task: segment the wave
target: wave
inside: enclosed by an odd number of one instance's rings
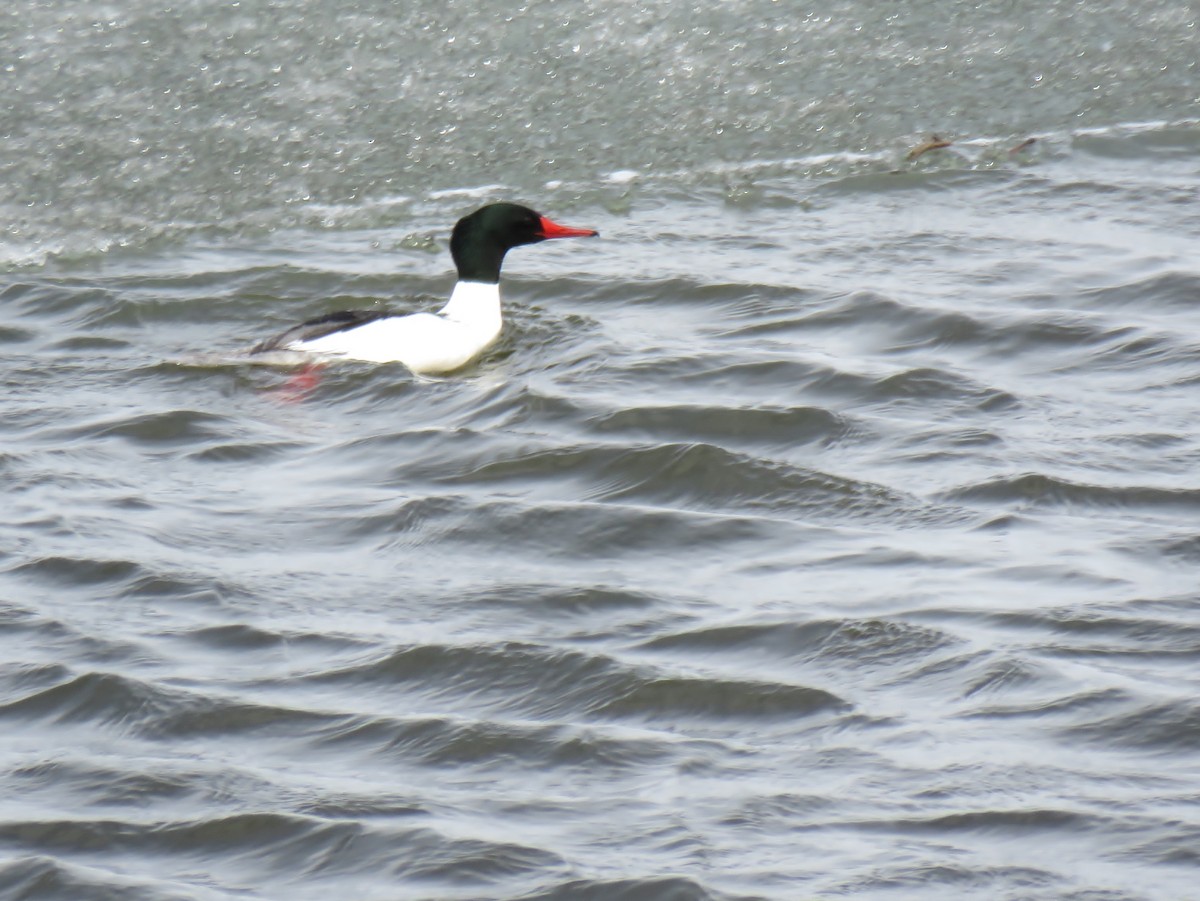
[[[1200,504],[1200,489],[1145,486],[1107,485],[1076,482],[1043,473],[1027,473],[1018,475],[996,477],[945,492],[942,496],[944,500],[963,503],[1013,503],[1028,507],[1086,507],[1160,510],[1171,509],[1191,510]]]
[[[631,666],[603,656],[508,644],[500,647],[417,647],[400,649],[381,660],[306,677],[306,681],[322,684],[353,684],[403,689],[466,710],[498,708],[526,718],[606,720],[616,718],[672,723],[685,719],[731,718],[735,720],[805,715],[844,708],[844,702],[825,691],[804,686],[714,677],[685,676],[642,666]]]

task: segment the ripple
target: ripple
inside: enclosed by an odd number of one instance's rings
[[[1146,486],[1109,486],[1074,482],[1042,473],[1028,473],[1020,475],[994,478],[946,492],[941,496],[944,500],[959,502],[1012,503],[1036,507],[1088,507],[1162,510],[1167,509],[1194,510],[1200,502],[1200,489],[1186,488],[1171,489]]]
[[[191,453],[190,457],[198,463],[213,463],[242,465],[257,463],[282,457],[297,446],[292,442],[276,441],[257,441],[251,442],[235,441],[218,443]]]
[[[984,386],[961,375],[942,370],[926,368],[915,368],[876,380],[868,397],[877,401],[932,400],[941,399],[989,413],[1020,407],[1020,400],[1009,392]]]
[[[136,579],[150,577],[143,566],[131,560],[54,556],[45,556],[26,561],[11,568],[8,572],[52,584],[63,585],[95,586],[116,583],[130,583]]]
[[[856,823],[857,827],[863,829],[898,829],[917,832],[945,832],[980,831],[990,833],[1014,833],[1028,836],[1032,833],[1066,830],[1095,830],[1107,824],[1109,819],[1101,815],[1056,808],[1033,808],[999,809],[988,809],[919,818],[902,818],[892,821],[875,821]]]
[[[781,718],[789,720],[827,712],[842,712],[850,708],[847,703],[832,693],[810,687],[741,680],[675,677],[647,680],[600,707],[598,713],[604,716],[635,719],[653,723],[692,719],[701,722],[722,721],[728,723],[743,721],[760,721]]]
[[[215,651],[237,654],[250,650],[255,651],[287,647],[302,647],[307,646],[328,651],[361,647],[366,643],[344,637],[323,633],[280,632],[245,623],[229,623],[196,628],[183,633],[173,633],[172,637],[192,642]]]
[[[5,325],[0,325],[0,344],[21,344],[29,342],[33,340],[36,334],[35,332],[29,329]]]
[[[120,722],[143,719],[183,703],[184,695],[110,673],[85,673],[69,680],[0,706],[0,716],[27,719],[48,719],[60,722]]]
[[[1174,753],[1195,748],[1200,738],[1200,705],[1190,699],[1170,702],[1140,704],[1136,709],[1099,717],[1063,729],[1064,738],[1112,748],[1123,748],[1161,754]]]
[[[44,855],[32,855],[0,864],[0,884],[11,889],[13,898],[47,901],[77,901],[82,898],[95,899],[99,901],[194,901],[198,896],[192,888],[177,888],[156,880],[112,871],[108,868],[76,865]]]
[[[390,686],[405,685],[409,691],[422,688],[437,697],[458,697],[468,703],[496,704],[502,709],[520,709],[528,715],[560,716],[569,711],[580,713],[602,702],[637,676],[608,657],[511,643],[497,646],[417,646],[398,649],[381,659],[305,677],[308,682]]]
[[[648,437],[671,440],[708,440],[714,443],[750,443],[760,446],[796,446],[808,443],[837,441],[848,430],[843,417],[821,408],[805,407],[774,409],[761,407],[737,408],[675,405],[659,407],[632,407],[599,415],[591,423],[597,432],[624,434],[643,439]]]
[[[210,774],[154,772],[141,772],[104,767],[76,761],[53,760],[20,768],[13,772],[25,789],[30,784],[41,786],[62,794],[87,799],[88,804],[94,806],[122,806],[143,807],[157,800],[176,802],[197,791]]]
[[[62,437],[71,440],[114,438],[125,439],[136,445],[148,447],[166,447],[188,445],[200,440],[221,436],[236,428],[234,420],[228,417],[201,411],[176,409],[157,413],[127,415],[86,423],[63,430]]]
[[[751,653],[757,658],[767,655],[775,659],[830,663],[861,673],[885,667],[923,660],[932,653],[960,644],[957,639],[937,629],[902,622],[874,620],[821,620],[800,624],[786,622],[717,626],[655,638],[644,642],[640,647],[653,651],[689,651],[725,654],[740,658]]]
[[[1120,285],[1109,285],[1081,291],[1081,297],[1089,308],[1101,307],[1119,310],[1129,308],[1141,311],[1149,307],[1169,311],[1190,308],[1200,291],[1200,273],[1181,271],[1173,271],[1157,274]]]
[[[62,682],[69,676],[69,670],[64,666],[57,663],[40,664],[30,663],[5,663],[0,666],[0,686],[3,686],[5,693],[16,695],[18,699],[28,694],[30,690],[47,688]]]
[[[333,715],[318,712],[224,699],[196,694],[112,673],[88,672],[0,705],[0,718],[72,724],[97,723],[147,737],[181,737],[200,734],[209,736],[278,730],[289,731],[296,727],[327,722]]]
[[[0,823],[0,840],[17,847],[43,853],[70,852],[82,849],[119,856],[152,854],[199,862],[219,853],[226,861],[218,881],[228,888],[269,871],[291,872],[297,880],[347,875],[387,858],[391,877],[411,879],[443,879],[469,885],[531,872],[553,872],[562,862],[550,852],[510,843],[447,838],[432,830],[363,825],[358,823],[291,814],[247,812],[227,816],[178,822],[139,823],[121,820],[28,820]]]
[[[1115,689],[1086,689],[1061,696],[1046,698],[1026,697],[1015,703],[985,705],[964,713],[963,717],[972,717],[1006,719],[1028,719],[1063,718],[1076,721],[1094,708],[1117,708],[1127,706],[1132,700],[1128,693]]]
[[[560,884],[546,891],[526,896],[522,901],[760,901],[761,896],[735,895],[719,891],[691,878],[678,876],[666,876],[641,879],[599,880],[574,880]]]
[[[659,552],[669,548],[683,557],[694,557],[710,553],[713,548],[725,548],[748,542],[774,543],[780,539],[776,523],[757,515],[704,515],[698,512],[640,507],[636,517],[629,516],[629,504],[589,503],[558,504],[542,500],[486,502],[481,503],[455,497],[455,521],[444,529],[444,539],[466,546],[484,547],[496,534],[504,535],[509,554],[520,547],[546,558],[569,557],[591,560],[598,554],[640,555],[651,552],[646,540],[652,535]]]
[[[992,615],[987,619],[999,626],[1041,632],[1041,647],[1056,655],[1081,657],[1097,655],[1112,658],[1147,656],[1162,660],[1200,656],[1200,627],[1186,620],[1186,613],[1167,608],[1153,611],[1157,616],[1138,616],[1127,604],[1119,608],[1102,605],[1089,605],[1083,608],[1060,608],[1051,610]]]
[[[1031,892],[1042,894],[1062,886],[1064,880],[1054,872],[1030,867],[1011,866],[966,867],[950,864],[930,864],[922,866],[891,865],[881,872],[857,882],[850,890],[881,890],[894,892],[912,888],[924,892],[943,890],[949,887],[961,892],[976,889],[986,893],[1016,887],[1018,891]],[[1084,901],[1086,896],[1071,894],[1063,897],[1078,901]]]
[[[681,507],[721,513],[787,513],[834,519],[909,519],[922,522],[958,518],[960,512],[931,506],[881,485],[861,482],[741,453],[704,443],[627,448],[587,447],[538,451],[509,459],[489,461],[460,474],[440,480],[452,484],[529,484],[553,474],[567,473],[577,481],[586,472],[590,495],[600,500],[660,507]]]
[[[428,698],[464,709],[500,709],[535,718],[599,717],[603,719],[624,718],[655,722],[660,720],[797,716],[845,708],[845,702],[822,690],[802,686],[743,680],[681,676],[651,668],[626,666],[604,656],[506,644],[498,647],[417,647],[401,649],[381,660],[305,677],[307,681],[325,684],[346,683],[391,687],[403,685],[407,693],[420,691]]]
[[[488,771],[512,767],[543,771],[563,768],[587,771],[609,770],[615,773],[670,762],[678,753],[670,743],[643,735],[616,734],[598,727],[585,727],[424,717],[405,719],[370,717],[341,722],[324,727],[312,740],[313,747],[352,747],[390,760],[402,759],[428,766],[479,767]]]
[[[570,616],[616,613],[625,610],[636,611],[649,610],[660,604],[663,598],[650,593],[600,585],[582,587],[547,584],[515,584],[489,588],[469,598],[471,604],[493,605],[502,609],[509,609],[515,605],[533,608],[540,612]]]

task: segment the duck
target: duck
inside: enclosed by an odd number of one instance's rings
[[[353,310],[332,312],[309,320],[256,344],[250,351],[251,356],[273,353],[302,354],[307,361],[352,360],[373,363],[401,363],[417,375],[442,375],[462,368],[475,360],[496,341],[502,331],[503,321],[499,281],[504,257],[511,248],[555,239],[598,236],[598,230],[560,225],[528,207],[516,203],[500,202],[483,206],[457,221],[451,234],[450,251],[458,277],[447,303],[439,311],[398,314],[382,310]]]

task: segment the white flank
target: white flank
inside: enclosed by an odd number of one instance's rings
[[[379,363],[400,362],[416,373],[431,374],[450,372],[466,365],[493,343],[501,331],[502,319],[498,284],[459,281],[448,302],[437,314],[423,313],[385,318],[312,340],[290,343],[286,349],[328,356]]]

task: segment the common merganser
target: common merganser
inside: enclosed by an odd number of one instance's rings
[[[505,254],[510,248],[557,238],[598,236],[596,230],[562,226],[526,207],[511,203],[492,203],[457,221],[451,236],[450,251],[459,277],[447,304],[437,313],[395,314],[380,310],[335,312],[311,319],[251,348],[251,354],[285,351],[307,353],[318,359],[338,358],[380,363],[399,362],[418,374],[437,374],[455,371],[472,361],[495,341],[503,327],[498,279]]]

